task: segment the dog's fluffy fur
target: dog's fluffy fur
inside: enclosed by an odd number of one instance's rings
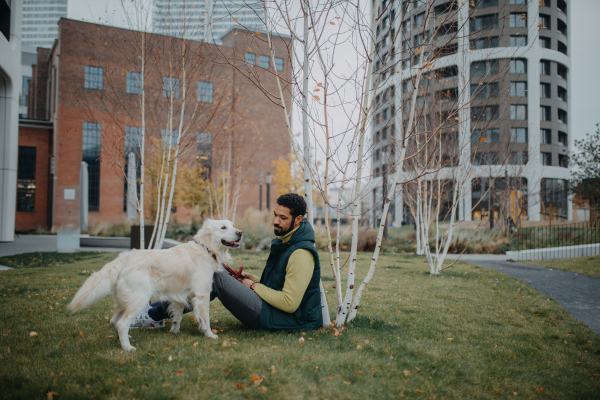
[[[167,250],[134,250],[120,254],[118,258],[104,266],[101,270],[91,275],[77,293],[68,307],[73,312],[79,311],[96,303],[110,293],[115,300],[115,313],[110,322],[124,350],[136,350],[129,342],[128,330],[131,324],[140,313],[145,310],[151,297],[171,301],[172,324],[171,333],[179,333],[183,311],[186,305],[193,305],[194,317],[198,321],[200,331],[210,338],[216,339],[210,328],[209,312],[210,294],[214,273],[223,268],[221,264],[229,264],[232,260],[228,250],[232,247],[238,247],[243,233],[227,220],[206,220],[194,240]]]

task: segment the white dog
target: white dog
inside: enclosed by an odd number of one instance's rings
[[[229,264],[232,260],[228,248],[239,248],[242,232],[234,227],[233,223],[227,220],[206,220],[202,228],[190,242],[165,250],[134,250],[120,254],[118,258],[104,266],[101,270],[91,275],[77,293],[68,307],[73,312],[79,311],[96,303],[110,293],[115,300],[115,313],[110,322],[118,337],[124,350],[136,350],[129,342],[128,331],[131,323],[146,308],[151,297],[171,301],[172,323],[171,333],[179,333],[184,307],[191,304],[194,310],[194,315],[199,324],[200,331],[210,338],[216,339],[210,328],[209,312],[210,294],[214,273],[223,269],[222,264]]]

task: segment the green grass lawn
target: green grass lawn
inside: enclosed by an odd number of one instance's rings
[[[582,257],[567,259],[544,260],[540,261],[532,261],[524,262],[527,264],[539,266],[546,268],[548,268],[567,271],[579,274],[592,276],[593,277],[600,278],[600,256],[590,256],[586,257]]]
[[[211,325],[220,332],[218,341],[201,336],[189,315],[185,316],[180,335],[168,335],[168,328],[158,331],[130,330],[136,352],[123,352],[107,320],[111,315],[112,302],[110,297],[78,314],[67,313],[66,306],[89,274],[114,258],[116,254],[90,254],[44,256],[48,266],[36,264],[39,255],[13,257],[14,263],[1,262],[19,269],[0,272],[0,392],[4,399],[43,399],[49,391],[59,393],[54,399],[134,398],[138,399],[257,398],[299,399],[312,398],[440,398],[508,398],[597,399],[600,392],[600,337],[561,308],[558,303],[520,281],[496,271],[460,262],[440,276],[428,276],[425,260],[420,256],[381,255],[378,270],[362,301],[358,318],[336,337],[331,330],[291,334],[248,330],[230,315],[216,299],[211,305]],[[236,263],[258,274],[267,257],[266,252],[235,252]],[[332,310],[335,302],[326,254],[322,252],[323,278]],[[360,254],[358,277],[364,276],[371,255]],[[252,385],[252,376],[265,377],[258,385]]]

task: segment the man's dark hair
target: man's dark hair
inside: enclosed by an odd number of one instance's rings
[[[290,209],[294,221],[297,216],[303,216],[306,214],[307,206],[305,201],[303,197],[295,193],[288,193],[280,196],[277,200],[277,204]]]

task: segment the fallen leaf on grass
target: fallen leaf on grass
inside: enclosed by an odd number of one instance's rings
[[[400,398],[404,397],[403,392],[400,392],[399,397]]]
[[[268,388],[264,386],[261,386],[260,389],[261,392],[267,392]]]
[[[449,342],[451,342],[455,339],[451,338],[447,338],[448,343]]]
[[[84,337],[83,331],[82,333],[80,330],[79,335],[82,337]]]
[[[58,396],[58,392],[53,392],[51,391],[47,393],[47,398],[48,400],[52,400],[53,398],[53,396]]]
[[[357,350],[359,350],[363,349],[363,346],[360,344],[359,343],[356,347]]]
[[[122,378],[121,380],[120,378],[116,380],[118,384],[119,383],[122,383]]]
[[[64,341],[60,341],[59,344],[60,347],[62,347],[64,343]]]
[[[258,381],[262,379],[256,375],[253,375],[251,378],[252,381],[255,382],[253,381]]]
[[[190,317],[190,319],[193,323],[194,322],[194,318],[192,317]]]
[[[422,394],[424,392],[420,389],[418,389],[417,388],[416,393]]]
[[[542,388],[537,388],[536,391],[538,393],[542,393],[544,389]]]
[[[106,316],[104,317],[106,321],[107,320],[110,319]]]
[[[193,345],[193,347],[197,347],[198,343],[199,342],[194,342]]]
[[[351,384],[351,382],[343,381],[344,384],[349,385]]]
[[[406,376],[411,375],[411,371],[410,371],[405,370],[403,371]]]
[[[112,338],[115,336],[113,335],[108,335],[107,338]]]
[[[417,372],[420,371],[420,368],[416,367],[415,368],[415,369]]]
[[[212,332],[214,334],[218,334],[218,330],[217,329],[213,329]]]
[[[276,369],[275,368],[273,364],[271,367],[271,369],[270,374],[273,375],[277,373]]]
[[[374,368],[370,369],[373,371],[371,372],[376,372],[376,369]]]
[[[299,341],[301,344],[305,344],[305,340],[302,336],[299,340]]]
[[[227,340],[223,341],[221,346],[223,347],[227,347],[228,345],[227,341],[225,341]]]
[[[333,377],[331,376],[330,375],[328,379],[330,380],[328,381],[333,381]]]
[[[170,382],[165,382],[163,385],[163,387],[167,387],[170,386]]]
[[[307,361],[308,359],[308,357],[304,356],[303,356],[301,360],[303,361]]]
[[[39,335],[36,333],[37,332],[31,331],[29,335],[31,337],[36,337]]]
[[[235,383],[235,386],[239,389],[245,390],[246,388],[245,386]]]

